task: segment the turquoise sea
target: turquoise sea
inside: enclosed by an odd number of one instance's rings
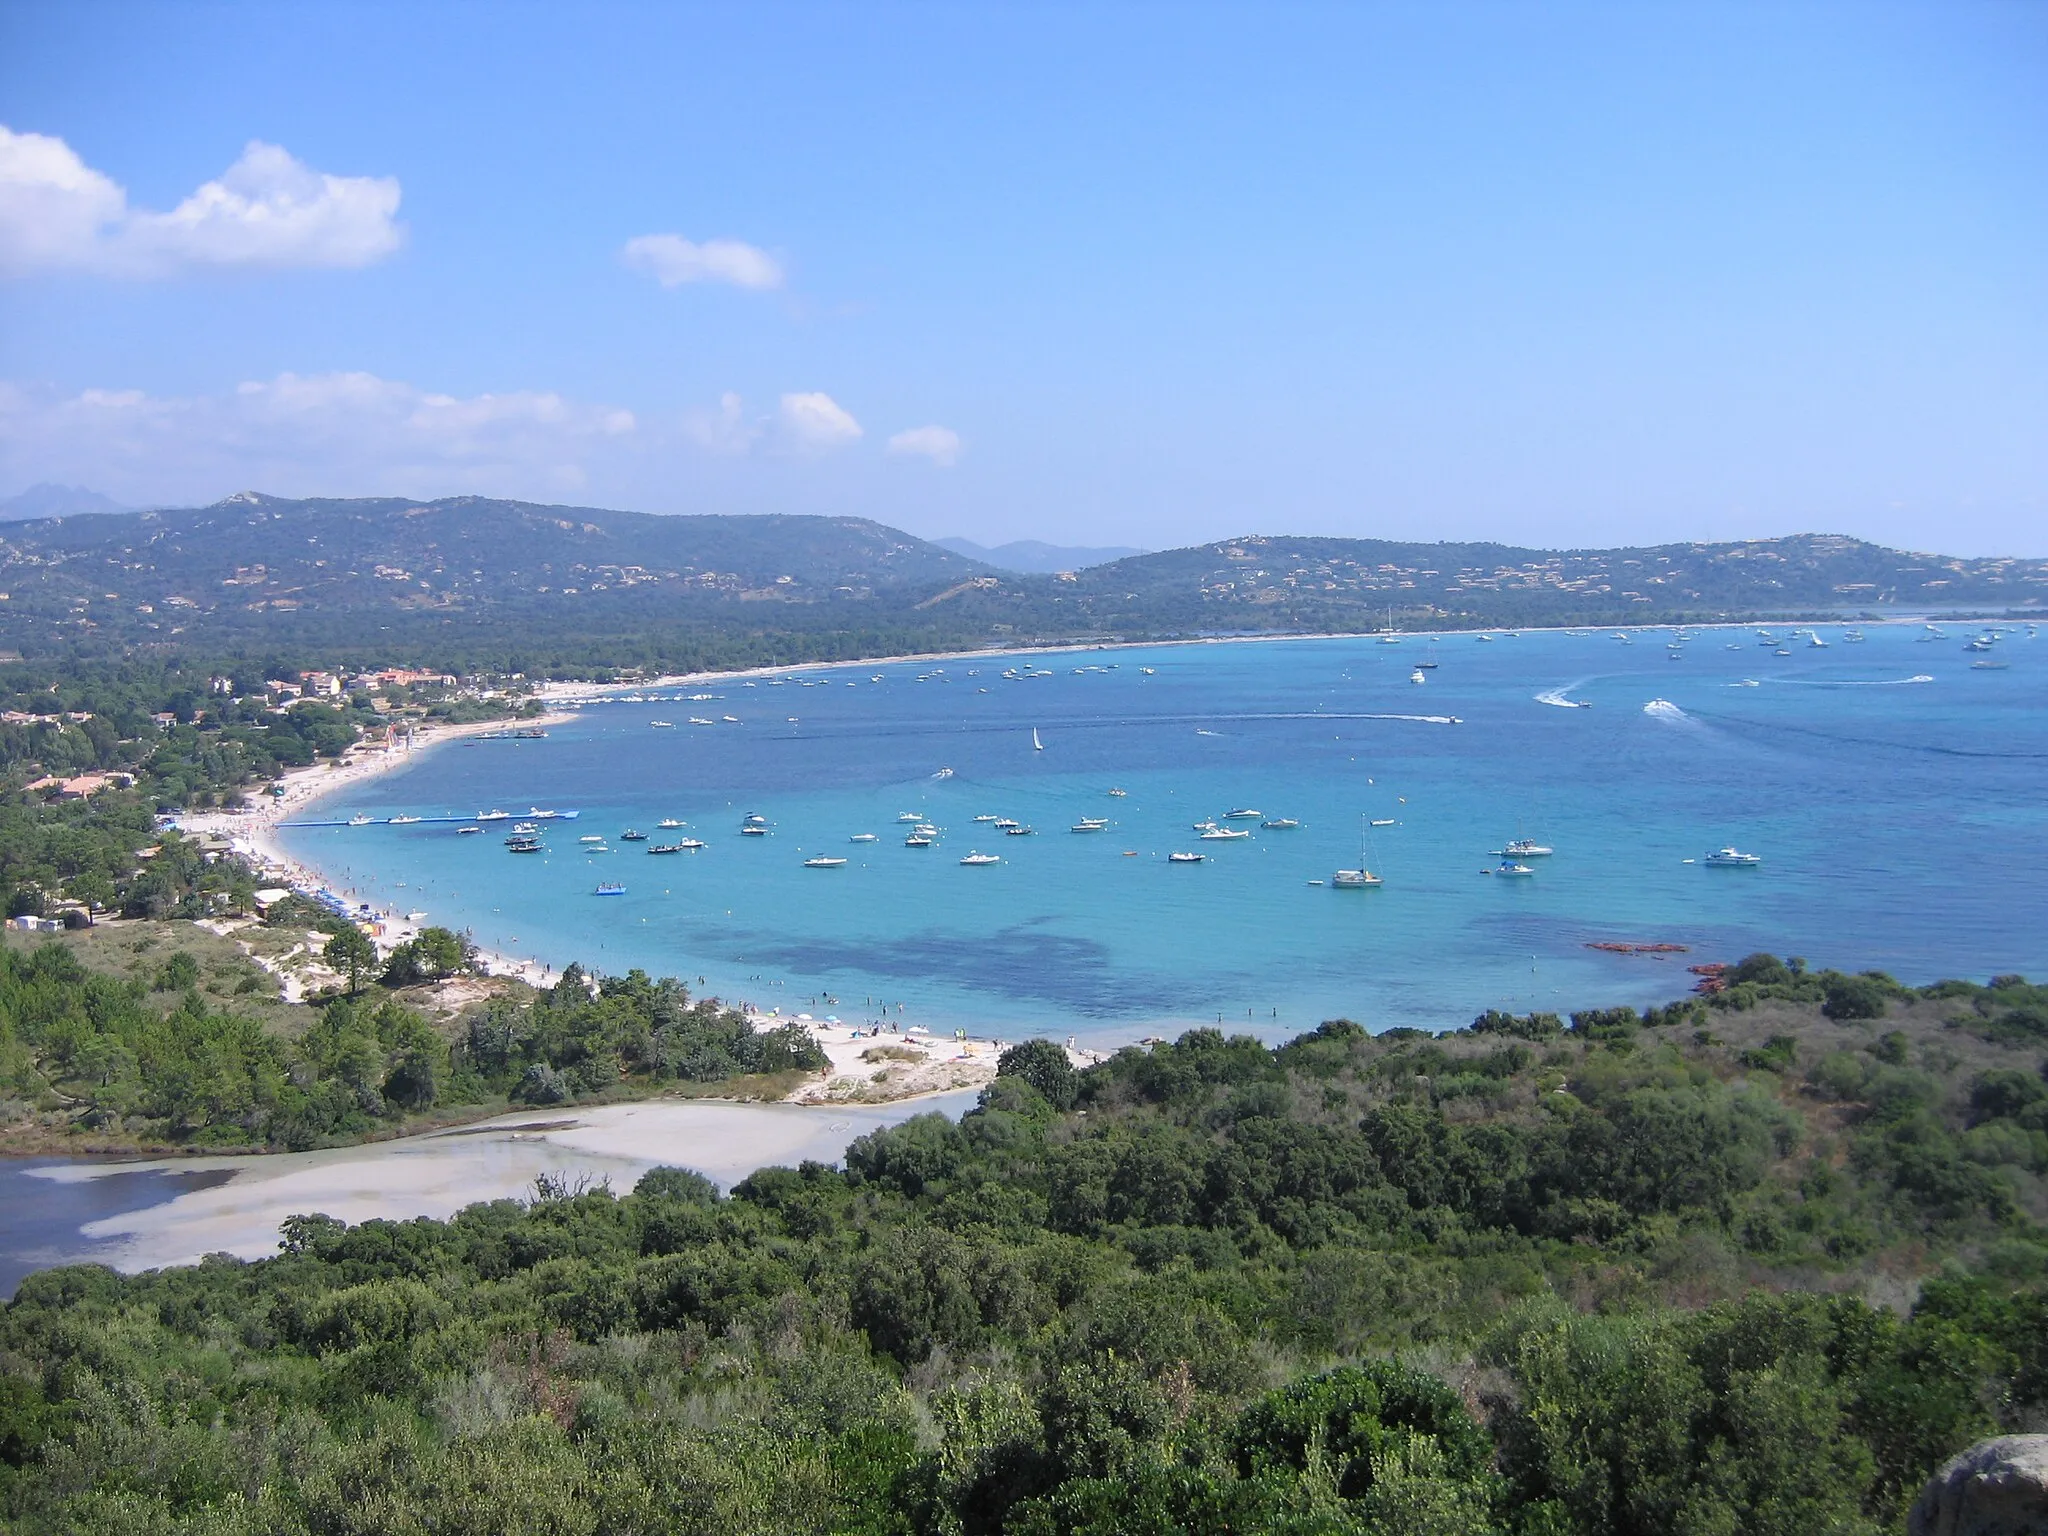
[[[286,847],[363,897],[470,931],[481,945],[564,964],[681,974],[724,996],[856,1021],[896,1004],[905,1023],[1116,1042],[1203,1022],[1286,1036],[1330,1017],[1447,1028],[1488,1007],[1556,1008],[1669,999],[1687,990],[1686,964],[1768,949],[1846,968],[1884,968],[1908,980],[2048,969],[2048,644],[2011,625],[1981,670],[1963,646],[1976,627],[1897,625],[1764,645],[1753,628],[1699,630],[1674,651],[1669,631],[1597,632],[1201,644],[843,667],[697,684],[651,701],[596,703],[542,741],[458,741],[307,814],[472,818],[480,809],[577,808],[579,819],[548,824],[545,857],[509,855],[504,821],[465,837],[452,821],[288,828]],[[1200,842],[1192,825],[1239,808],[1302,823],[1231,842]],[[1520,836],[1555,847],[1527,879],[1493,876],[1491,851]],[[702,852],[651,858],[623,829],[704,840]],[[1385,884],[1361,891],[1316,884],[1362,855]],[[1683,943],[1685,956],[1618,956],[1586,948],[1591,941]],[[1727,843],[1763,856],[1759,869],[1715,869],[1692,861]],[[905,848],[905,811],[942,828],[937,847]],[[1037,835],[1007,838],[975,815],[1021,819]],[[771,836],[739,836],[746,813],[768,818]],[[1111,819],[1097,835],[1068,831],[1083,816]],[[1001,855],[997,866],[962,867],[970,850]],[[844,868],[805,869],[816,855],[846,857]],[[1205,852],[1201,864],[1168,864],[1174,850]]]

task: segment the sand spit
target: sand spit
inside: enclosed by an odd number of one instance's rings
[[[317,1152],[73,1165],[34,1170],[34,1175],[69,1183],[144,1170],[231,1173],[226,1183],[181,1194],[163,1204],[90,1223],[80,1230],[85,1238],[113,1243],[92,1257],[127,1272],[194,1263],[215,1252],[253,1260],[276,1254],[280,1224],[293,1214],[323,1213],[353,1224],[371,1219],[446,1218],[467,1205],[497,1199],[531,1197],[538,1176],[608,1181],[613,1191],[625,1194],[647,1169],[660,1165],[689,1166],[726,1189],[761,1167],[838,1161],[851,1141],[873,1130],[935,1110],[956,1118],[976,1103],[972,1090],[883,1106],[831,1108],[709,1102],[649,1102],[535,1111],[417,1137]]]

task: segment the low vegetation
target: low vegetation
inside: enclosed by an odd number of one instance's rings
[[[1725,993],[1652,1011],[1487,1017],[1449,1036],[1331,1023],[1277,1048],[1208,1029],[1077,1072],[1045,1041],[1012,1049],[978,1109],[958,1123],[927,1115],[854,1142],[842,1166],[763,1170],[723,1196],[691,1172],[657,1170],[629,1194],[548,1186],[435,1223],[291,1221],[278,1257],[123,1278],[89,1266],[31,1276],[0,1320],[0,1499],[19,1531],[310,1532],[1436,1533],[1875,1532],[1899,1529],[1903,1506],[1934,1465],[1979,1436],[2048,1423],[2048,1104],[2041,990],[2017,978],[1915,989],[1757,958],[1731,969]],[[524,1082],[560,1037],[599,1043],[585,1061],[700,1061],[721,1050],[715,1019],[664,984],[631,977],[557,988],[464,1047],[469,1070]],[[368,1002],[341,1002],[323,1049],[398,1060]],[[604,1082],[572,1064],[576,1092]]]

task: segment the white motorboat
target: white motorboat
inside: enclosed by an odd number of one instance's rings
[[[1287,817],[1279,817],[1264,820],[1261,825],[1267,830],[1292,830],[1297,829],[1302,825],[1298,819]]]
[[[649,722],[650,728],[657,729],[675,729],[674,723],[670,721],[656,719]]]
[[[905,812],[900,814],[896,819],[899,824],[915,824],[923,819],[918,813]]]
[[[770,828],[765,824],[750,823],[742,826],[740,830],[740,835],[761,837],[769,834]]]
[[[686,824],[677,818],[663,818],[657,825],[662,829],[675,829],[681,827]]]
[[[998,831],[1007,831],[1022,825],[1017,820],[1009,818],[997,818],[993,824]]]
[[[1216,830],[1217,822],[1213,819],[1208,819],[1192,824],[1191,830],[1202,832]]]
[[[935,843],[935,837],[914,832],[905,839],[905,847],[919,848],[930,847]]]
[[[817,856],[804,861],[803,867],[817,869],[839,868],[845,866],[849,861],[843,857]]]
[[[1396,818],[1384,818],[1382,819],[1374,819],[1369,822],[1372,827],[1384,827],[1398,825]]]
[[[476,826],[463,826],[458,829],[458,835],[481,835],[483,828]]]
[[[1000,856],[975,852],[971,852],[958,861],[964,866],[987,866],[1001,863]]]
[[[1740,851],[1732,846],[1724,846],[1705,855],[1701,862],[1709,867],[1726,868],[1755,868],[1763,862],[1761,856]]]
[[[1419,667],[1410,672],[1410,683],[1419,685],[1426,683],[1427,679],[1424,671]]]
[[[352,827],[363,826],[373,824],[375,818],[360,813],[350,818],[347,824]]]
[[[1113,787],[1107,792],[1110,797],[1118,798],[1122,798],[1126,797],[1128,792],[1124,789],[1119,787]]]
[[[1227,811],[1222,819],[1228,820],[1260,819],[1263,813],[1258,810],[1240,808]]]
[[[692,838],[679,839],[674,846],[682,850],[693,852],[702,850],[706,845],[703,841]]]
[[[994,814],[980,814],[972,817],[971,820],[976,823],[995,823],[999,820]]]
[[[1203,862],[1206,856],[1197,852],[1170,852],[1167,857],[1168,863],[1181,864],[1189,864]]]
[[[1251,835],[1248,831],[1216,827],[1198,834],[1200,840],[1247,840]]]
[[[1098,833],[1107,830],[1108,824],[1106,820],[1084,818],[1071,826],[1070,831],[1074,833]]]
[[[1035,829],[1027,824],[1015,824],[1003,829],[1004,835],[1012,837],[1035,835]]]
[[[604,844],[605,838],[601,835],[585,835],[578,838],[579,843],[585,845],[593,845]]]
[[[1512,878],[1531,877],[1535,872],[1531,866],[1510,860],[1504,859],[1495,869],[1489,872],[1497,876]]]
[[[878,835],[871,833],[852,834],[850,842],[859,844],[879,842]]]
[[[423,819],[418,816],[401,814],[390,817],[388,821],[389,825],[407,825],[419,823]]]

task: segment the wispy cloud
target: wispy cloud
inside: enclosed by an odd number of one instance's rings
[[[130,279],[162,278],[191,270],[233,268],[343,268],[370,265],[401,247],[405,231],[395,220],[402,193],[396,178],[338,176],[315,171],[278,146],[253,140],[221,178],[206,182],[168,213],[133,209],[119,183],[85,163],[62,138],[0,128],[0,273],[19,275],[40,271],[77,271]]]
[[[778,423],[784,439],[800,452],[821,452],[844,446],[861,438],[865,433],[855,418],[824,392],[784,393],[780,398]]]
[[[898,432],[889,438],[887,448],[892,455],[921,456],[942,467],[949,467],[957,462],[963,450],[962,440],[957,432],[939,425],[927,425]]]
[[[511,492],[576,489],[593,454],[613,454],[637,441],[639,425],[631,411],[573,401],[551,392],[522,391],[455,397],[361,372],[285,375],[244,383],[228,394],[168,397],[132,390],[93,389],[62,397],[0,385],[0,480],[75,479],[109,487],[134,500],[217,494],[222,488],[252,485],[308,494],[411,492],[423,488]]]
[[[649,274],[665,288],[700,282],[722,283],[749,289],[763,290],[780,288],[785,280],[782,267],[768,252],[744,242],[730,239],[713,239],[698,243],[671,232],[642,235],[625,242],[620,259],[629,267]]]

